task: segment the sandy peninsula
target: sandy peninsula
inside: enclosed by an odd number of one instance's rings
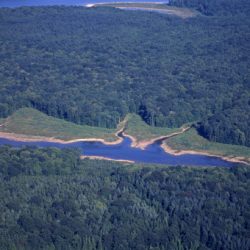
[[[81,154],[80,159],[87,159],[102,160],[106,160],[118,162],[129,163],[135,163],[134,161],[128,160],[118,159],[114,159],[106,157],[100,156],[88,156],[82,155]]]

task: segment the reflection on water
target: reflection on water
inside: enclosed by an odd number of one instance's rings
[[[25,146],[26,145],[30,146],[49,147],[55,147],[59,148],[72,147],[80,148],[83,155],[88,156],[100,156],[114,159],[118,160],[129,160],[137,162],[148,163],[153,163],[173,165],[183,165],[206,166],[220,166],[226,167],[233,166],[234,164],[216,157],[207,156],[201,155],[188,154],[176,156],[167,153],[161,148],[159,143],[155,143],[150,145],[144,150],[139,149],[131,147],[131,140],[127,137],[121,136],[125,139],[121,143],[114,145],[106,145],[100,142],[77,142],[65,144],[46,142],[36,141],[38,142],[26,142],[14,141],[0,138],[0,145],[11,145],[17,147]]]

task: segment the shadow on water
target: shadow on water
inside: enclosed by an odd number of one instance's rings
[[[222,158],[196,154],[192,154],[174,155],[167,153],[161,148],[161,144],[164,138],[162,138],[154,143],[149,145],[146,149],[143,150],[138,148],[131,147],[132,142],[131,139],[123,134],[123,130],[117,135],[123,138],[123,141],[121,143],[112,145],[107,145],[100,142],[88,142],[84,141],[80,142],[76,142],[64,144],[52,142],[38,141],[27,142],[17,141],[1,138],[0,139],[0,145],[10,145],[15,147],[30,146],[46,147],[69,148],[79,148],[84,156],[99,156],[109,158],[116,160],[128,160],[136,162],[147,163],[152,163],[172,165],[182,165],[205,166],[210,166],[229,167],[234,165],[234,163],[220,159]]]

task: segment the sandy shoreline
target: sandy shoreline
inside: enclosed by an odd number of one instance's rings
[[[0,132],[0,137],[3,138],[15,141],[30,142],[39,142],[37,141],[44,142],[48,142],[64,144],[68,144],[78,142],[100,142],[106,145],[113,145],[121,143],[124,140],[120,137],[118,137],[118,134],[123,131],[123,127],[122,129],[117,131],[115,134],[115,135],[117,138],[117,140],[109,142],[110,141],[105,141],[104,139],[96,138],[88,138],[78,139],[66,140],[58,139],[53,137],[37,136],[30,136],[22,134],[18,134],[5,132]]]
[[[207,156],[215,157],[220,158],[227,161],[235,163],[239,163],[248,164],[250,163],[246,161],[245,162],[244,157],[240,157],[232,156],[233,157],[227,156],[223,156],[214,154],[207,152],[202,151],[188,150],[175,150],[171,148],[171,147],[166,144],[163,143],[161,146],[164,150],[165,152],[176,156],[180,155],[189,154],[197,154]]]
[[[40,136],[21,134],[5,132],[0,132],[0,138],[3,138],[15,141],[30,142],[39,142],[37,141],[44,142],[50,142],[55,143],[66,144],[78,142],[100,142],[106,145],[113,145],[121,143],[123,140],[118,134],[124,131],[125,125],[127,121],[126,117],[123,121],[121,121],[117,127],[117,130],[114,135],[115,135],[116,139],[115,141],[107,141],[104,139],[92,137],[90,138],[82,138],[69,140],[65,140],[52,137],[44,136]],[[7,121],[6,122],[0,125],[0,126],[4,126]],[[121,127],[120,129],[118,128]]]
[[[131,147],[139,148],[143,150],[148,146],[158,141],[164,140],[172,137],[183,133],[190,129],[192,127],[183,127],[185,128],[181,128],[181,130],[177,132],[173,132],[173,133],[167,135],[161,136],[147,140],[138,141],[136,138],[132,136],[125,133],[122,133],[126,136],[130,138],[132,142]]]
[[[81,154],[80,159],[86,159],[101,160],[105,160],[118,162],[129,163],[135,163],[134,161],[128,160],[118,159],[114,159],[106,157],[100,156],[88,156],[82,155]]]
[[[86,4],[85,6],[89,8],[102,5],[106,5],[119,4],[138,4],[136,3],[145,4],[166,4],[166,2],[143,2],[129,1],[119,2],[113,1],[115,2],[102,2],[90,4]]]
[[[161,146],[165,152],[176,156],[181,155],[188,154],[192,154],[208,156],[220,158],[223,160],[235,163],[240,163],[247,164],[247,166],[250,162],[246,161],[244,157],[228,156],[224,156],[218,155],[203,151],[187,150],[176,150],[171,148],[171,147],[164,143],[162,143]],[[191,128],[192,127],[186,127],[181,130],[182,131],[172,133],[168,135],[164,136],[162,136],[148,140],[140,141],[138,142],[136,138],[128,134],[124,133],[123,133],[125,136],[130,138],[132,142],[131,147],[139,148],[143,150],[145,150],[147,146],[148,146],[160,140],[164,140],[180,134],[185,132]]]
[[[163,5],[168,3],[166,2],[133,2],[125,1],[123,2],[116,2],[102,3],[104,2],[90,4],[86,4],[85,7],[89,8],[93,8],[97,7],[106,6],[112,7],[117,9],[126,10],[133,10],[148,11],[155,12],[163,14],[171,15],[175,15],[182,18],[188,18],[193,17],[197,14],[195,13],[189,9],[181,8],[170,8],[173,6],[169,6],[165,8],[158,8],[158,6]]]

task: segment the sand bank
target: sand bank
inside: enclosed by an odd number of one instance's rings
[[[192,127],[182,127],[180,131],[176,132],[174,132],[170,134],[164,136],[160,136],[152,139],[139,141],[134,137],[130,135],[123,133],[125,136],[129,137],[132,141],[132,142],[131,146],[137,148],[143,149],[143,151],[146,147],[159,141],[161,141],[172,137],[183,133],[190,129]]]
[[[114,159],[106,157],[100,156],[89,156],[81,155],[80,158],[83,159],[87,159],[102,160],[106,160],[118,162],[129,163],[135,163],[134,161],[128,160],[118,159]]]
[[[39,141],[46,142],[51,142],[55,143],[66,144],[78,142],[100,142],[106,145],[113,145],[121,143],[124,140],[120,137],[118,137],[118,134],[124,129],[121,129],[115,133],[115,136],[118,138],[114,141],[112,141],[110,142],[103,139],[97,138],[82,138],[70,140],[64,140],[52,137],[38,136],[31,136],[22,134],[10,133],[4,132],[0,132],[0,137],[3,138],[15,141],[30,142],[35,142]]]
[[[197,154],[206,156],[217,157],[230,162],[238,163],[249,164],[250,162],[250,161],[246,161],[244,157],[228,156],[222,156],[218,154],[213,154],[205,151],[187,150],[175,150],[168,146],[167,144],[163,143],[161,146],[164,150],[167,153],[178,156],[178,155],[189,154]]]

